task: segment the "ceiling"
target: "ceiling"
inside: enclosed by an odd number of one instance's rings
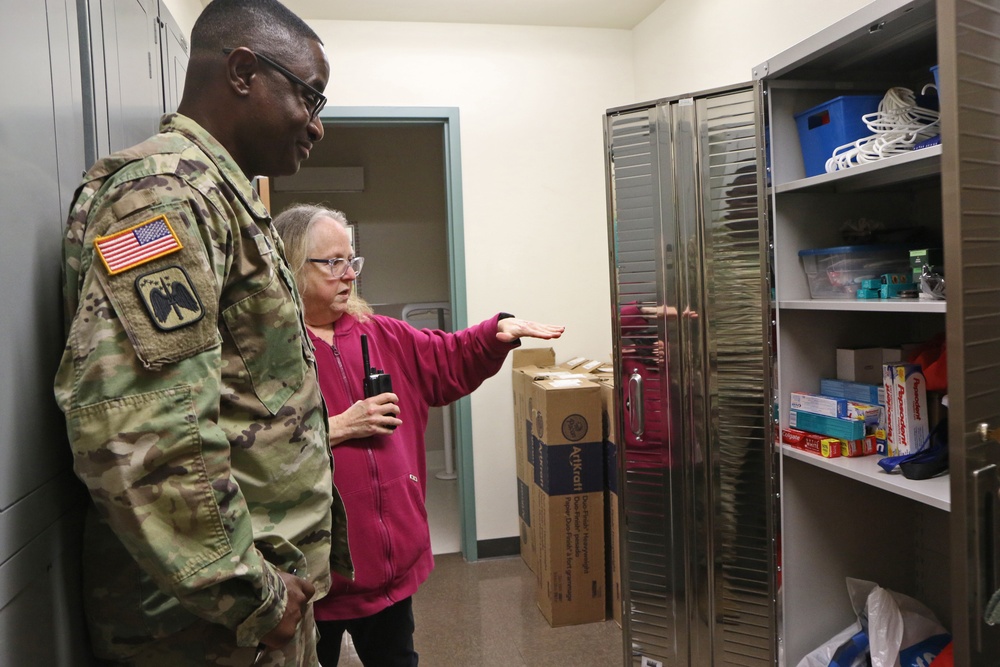
[[[306,20],[356,20],[503,24],[631,29],[652,13],[665,0],[282,0],[286,6]]]

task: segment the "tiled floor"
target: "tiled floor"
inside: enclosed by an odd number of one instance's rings
[[[615,667],[623,664],[621,629],[612,621],[551,629],[535,603],[535,578],[519,556],[466,563],[460,553],[457,482],[437,479],[435,475],[442,465],[429,456],[427,504],[436,569],[414,597],[415,645],[422,667],[566,667]],[[338,667],[360,667],[360,663],[346,633]]]
[[[551,629],[535,604],[534,576],[518,556],[466,563],[458,553],[436,556],[436,569],[414,598],[416,629],[414,640],[422,667],[457,667],[469,665],[480,667],[613,667],[623,664],[621,629],[612,621]],[[346,637],[338,667],[361,665]]]

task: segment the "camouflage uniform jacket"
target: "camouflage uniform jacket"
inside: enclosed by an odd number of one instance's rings
[[[332,483],[327,417],[293,279],[266,210],[251,185],[224,148],[191,119],[176,114],[163,117],[160,133],[143,143],[99,161],[86,175],[71,210],[64,245],[64,294],[69,335],[55,383],[56,397],[66,416],[76,475],[87,485],[93,504],[86,526],[84,564],[85,605],[96,654],[120,660],[200,619],[231,628],[236,646],[254,646],[281,619],[287,596],[276,570],[293,571],[315,584],[318,598],[328,591],[330,569],[352,576],[343,504]]]

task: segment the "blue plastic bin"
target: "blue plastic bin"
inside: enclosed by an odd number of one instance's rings
[[[836,148],[871,134],[862,119],[863,115],[876,112],[883,95],[845,95],[794,115],[798,131],[802,151],[806,177],[826,173],[825,164]]]
[[[934,81],[935,86],[940,94],[939,76],[938,70],[939,66],[935,65],[930,68],[930,70],[933,75]]]

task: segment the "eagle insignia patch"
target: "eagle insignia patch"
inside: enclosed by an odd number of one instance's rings
[[[163,331],[170,331],[195,323],[204,316],[204,309],[187,273],[180,266],[172,266],[167,268],[149,273],[139,277],[135,282],[136,288],[155,326]]]

